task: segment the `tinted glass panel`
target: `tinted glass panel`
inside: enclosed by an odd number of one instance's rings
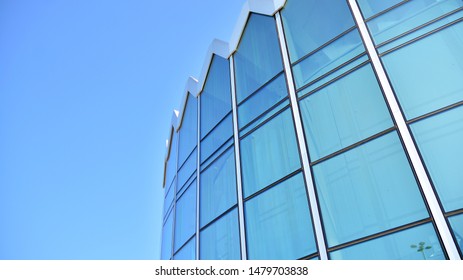
[[[458,246],[460,250],[460,253],[463,253],[463,215],[460,215],[456,216],[449,218],[450,224],[452,229]]]
[[[236,82],[236,91],[238,103],[252,93],[282,70],[283,69],[278,39],[276,31],[276,25],[273,17],[255,14],[251,14],[237,51],[234,55]]]
[[[174,177],[175,177],[177,169],[177,154],[178,134],[174,132],[173,136],[172,137],[172,141],[171,146],[169,154],[169,158],[167,163],[165,187],[170,187]]]
[[[314,166],[313,170],[319,197],[322,216],[324,221],[327,239],[329,246],[334,246],[428,217],[427,211],[411,169],[396,132],[388,134]]]
[[[304,182],[302,174],[300,173],[296,175],[246,202],[245,203],[245,214],[248,254],[248,259],[297,259],[313,253],[317,250],[314,239]]]
[[[358,3],[365,18],[368,18],[392,6],[401,2],[403,1],[401,0],[357,0]]]
[[[195,238],[192,238],[185,246],[174,255],[174,260],[195,260],[195,253],[196,255],[195,248],[196,250]]]
[[[169,260],[171,258],[172,250],[172,243],[173,223],[173,216],[171,211],[163,227],[162,234],[161,256],[161,259],[165,260]]]
[[[246,137],[241,142],[241,149],[242,171],[243,190],[246,197],[300,168],[300,162],[291,111],[288,109],[259,128],[254,132]]]
[[[178,166],[180,167],[197,144],[197,100],[189,93],[187,103],[181,127],[179,133],[179,152],[178,159],[179,163]]]
[[[229,139],[233,136],[232,115],[231,114],[226,118],[216,127],[212,131],[201,143],[201,160],[202,162],[206,159],[212,154],[223,144]]]
[[[229,64],[228,60],[214,55],[205,84],[204,88],[201,94],[201,137],[203,137],[231,110],[231,101]]]
[[[293,68],[293,72],[297,88],[299,88],[343,64],[364,52],[364,48],[359,34],[357,30],[353,30],[340,38],[297,64]]]
[[[235,204],[237,200],[236,193],[236,180],[235,171],[234,148],[231,148],[226,152],[211,165],[201,174],[200,186],[200,216],[201,226],[205,225]]]
[[[367,65],[346,76],[315,93],[300,101],[300,107],[309,148],[310,155],[313,161],[325,156],[375,134],[383,130],[393,126],[389,113],[371,66]]]
[[[392,38],[442,15],[462,6],[463,6],[463,2],[460,0],[416,0],[414,1],[410,1],[383,15],[368,22],[368,26],[376,43],[378,44]]]
[[[292,62],[297,60],[306,54],[314,50],[351,27],[354,26],[354,22],[345,0],[289,0],[282,12],[282,16],[284,24],[286,37]]]
[[[164,202],[164,217],[167,213],[168,208],[169,209],[173,202],[174,198],[175,188],[176,190],[175,186],[170,186],[172,187],[168,188],[167,194],[166,194]],[[176,182],[175,180],[172,184],[174,185]]]
[[[178,200],[176,205],[175,226],[175,243],[174,249],[177,250],[195,233],[196,229],[196,179]]]
[[[431,224],[424,225],[409,229],[356,245],[331,253],[330,256],[333,259],[347,259],[360,260],[364,259],[371,260],[440,260],[445,259],[442,249],[433,227]]]
[[[196,170],[197,162],[197,154],[195,149],[194,151],[185,162],[184,164],[178,172],[178,191],[182,189],[184,185]]]
[[[240,246],[239,231],[237,210],[235,209],[225,215],[205,229],[200,232],[200,259],[207,260],[236,260],[241,258],[240,253]]]
[[[257,92],[249,99],[239,106],[238,111],[238,115],[239,127],[242,127],[251,121],[284,98],[288,96],[286,84],[286,79],[282,73],[278,78],[273,81]]]
[[[463,162],[463,107],[459,107],[454,109],[420,121],[411,125],[412,133],[413,131],[417,143],[440,199],[443,204],[445,210],[449,211],[463,208],[463,174],[462,170]]]
[[[418,41],[410,45],[395,51],[383,57],[383,61],[405,114],[408,119],[410,119],[459,101],[463,100],[463,51],[463,24],[462,22]]]

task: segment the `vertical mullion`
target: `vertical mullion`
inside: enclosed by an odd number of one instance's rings
[[[199,261],[200,250],[199,252],[200,241],[199,237],[200,223],[199,225],[200,213],[200,143],[201,135],[200,131],[201,125],[200,127],[201,107],[201,99],[199,94],[197,97],[197,154],[197,167],[196,174],[197,172],[196,178],[197,182],[196,197],[196,242],[195,259]]]
[[[293,117],[296,130],[296,134],[298,142],[300,156],[301,156],[306,187],[308,195],[313,224],[315,232],[315,236],[320,257],[321,260],[327,260],[328,256],[325,238],[324,234],[317,200],[315,190],[306,143],[303,131],[303,128],[300,114],[299,105],[297,99],[291,66],[283,28],[280,12],[277,12],[275,15],[279,40],[287,83]]]
[[[461,259],[456,245],[454,241],[443,212],[425,169],[423,162],[422,162],[404,117],[394,93],[391,85],[368,30],[358,5],[355,0],[347,0],[358,27],[361,36],[371,61],[373,67],[376,73],[385,96],[386,101],[392,113],[393,118],[397,126],[397,130],[403,141],[405,150],[409,157],[413,168],[420,184],[425,199],[429,207],[431,214],[443,243],[445,249],[449,258],[455,260]]]
[[[180,137],[180,133],[176,131],[175,127],[174,126],[172,140],[175,135],[176,132],[177,134],[177,139],[176,152],[175,175],[174,179],[175,183],[175,186],[172,186],[174,193],[174,197],[172,213],[172,232],[171,251],[171,259],[173,259],[174,252],[175,236],[176,215],[177,192],[178,182],[178,157],[179,149]]]
[[[234,61],[234,57],[230,55],[230,78],[231,84],[232,106],[233,123],[234,137],[235,159],[236,175],[237,195],[238,199],[238,207],[239,229],[240,235],[241,257],[242,260],[247,260],[246,241],[245,229],[244,214],[244,209],[243,194],[241,178],[241,162],[240,155],[239,134],[238,123],[237,108],[236,95],[235,80]]]

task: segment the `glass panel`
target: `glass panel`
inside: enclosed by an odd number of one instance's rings
[[[186,108],[183,119],[181,127],[179,133],[179,145],[178,166],[180,167],[197,144],[197,100],[190,93],[188,96]]]
[[[201,174],[200,186],[200,218],[201,226],[203,226],[221,214],[232,206],[237,203],[235,165],[234,152],[234,148],[231,148],[213,163]]]
[[[238,112],[238,117],[239,127],[241,128],[261,114],[284,98],[288,96],[286,84],[286,79],[282,73],[280,76],[260,90],[253,95],[250,99],[246,100],[243,104],[239,105]]]
[[[282,61],[277,34],[275,21],[273,17],[255,14],[251,14],[237,51],[234,55],[235,67],[237,103],[240,102],[277,74],[283,70]]]
[[[463,215],[457,215],[459,216],[450,217],[449,220],[450,224],[452,229],[458,246],[460,250],[460,253],[463,253]]]
[[[361,9],[365,19],[366,19],[380,12],[401,2],[404,2],[401,0],[357,0],[358,3]]]
[[[411,125],[411,129],[414,135],[419,148],[443,206],[446,211],[450,211],[463,208],[463,173],[461,168],[463,160],[463,107],[459,107],[451,110],[420,121]]]
[[[432,224],[427,224],[409,229],[383,237],[348,247],[331,253],[330,256],[333,259],[366,260],[441,260],[446,259]]]
[[[411,169],[396,132],[388,134],[314,166],[313,169],[328,243],[330,247],[429,217]]]
[[[293,72],[297,89],[321,76],[359,55],[365,51],[358,31],[355,29],[307,58],[297,64],[293,68]]]
[[[184,193],[178,200],[176,205],[175,226],[175,236],[174,249],[177,250],[195,233],[196,229],[196,179],[193,182]]]
[[[261,124],[268,120],[268,119],[284,109],[289,106],[290,103],[288,98],[286,98],[271,110],[270,110],[256,119],[249,123],[246,127],[242,128],[239,132],[239,136],[241,137],[246,134],[253,130]]]
[[[463,6],[462,0],[416,0],[414,1],[410,1],[383,15],[368,22],[368,26],[372,34],[374,41],[378,44],[383,42],[438,17],[455,9]]]
[[[209,166],[207,165],[209,165],[226,150],[234,144],[234,138],[232,137],[226,142],[217,150],[206,160],[201,164],[201,168],[200,170],[201,172]]]
[[[161,259],[164,260],[168,260],[171,258],[172,254],[172,240],[173,222],[173,218],[172,211],[171,211],[163,227],[162,234],[161,255]]]
[[[231,102],[229,62],[228,60],[215,55],[214,55],[206,81],[200,97],[201,99],[201,138],[205,136],[227,113],[231,111]]]
[[[411,119],[424,114],[454,103],[463,100],[463,51],[463,23],[459,23],[393,52],[383,57],[383,61],[388,73],[390,79],[407,118]]]
[[[177,192],[181,190],[187,181],[192,175],[196,170],[197,162],[197,155],[196,148],[193,153],[192,153],[184,164],[178,172],[178,186]]]
[[[232,114],[229,114],[227,118],[226,118],[216,127],[213,130],[201,143],[201,163],[206,159],[212,154],[223,144],[229,139],[233,136]]]
[[[174,260],[195,260],[195,256],[196,252],[195,253],[196,247],[196,243],[195,245],[196,239],[194,238],[192,238],[185,246],[174,255]]]
[[[169,157],[167,164],[166,171],[166,178],[165,185],[166,187],[170,187],[173,180],[176,174],[177,168],[177,154],[178,134],[174,132],[173,136],[172,137],[172,142],[170,150]]]
[[[246,197],[300,168],[300,162],[294,127],[291,112],[288,108],[287,110],[266,123],[251,134],[245,137],[241,142],[242,179],[243,183],[243,190]]]
[[[393,124],[384,100],[382,93],[379,87],[371,66],[369,64],[325,87],[317,92],[312,94],[300,101],[300,108],[307,140],[312,161],[316,160],[382,131],[393,126]]]
[[[177,182],[173,180],[172,185],[174,185],[169,188],[168,189],[167,193],[165,197],[164,204],[164,217],[167,213],[168,208],[169,209],[173,202],[174,198],[174,193],[176,188],[174,184]]]
[[[347,4],[345,0],[292,0],[288,1],[281,14],[283,20],[286,38],[291,59],[293,62],[324,44],[351,27],[355,25]]]
[[[237,210],[234,209],[206,228],[200,232],[200,259],[205,260],[236,260],[240,259],[240,244],[238,220]]]
[[[248,253],[248,259],[297,259],[316,252],[316,248],[308,205],[306,192],[302,174],[298,174],[251,199],[245,203],[245,213]]]

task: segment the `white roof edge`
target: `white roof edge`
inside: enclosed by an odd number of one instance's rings
[[[208,50],[202,69],[199,79],[198,86],[198,95],[202,92],[209,69],[212,63],[213,56],[216,55],[223,58],[228,59],[229,55],[229,47],[228,43],[218,39],[214,39],[211,43]]]
[[[248,0],[243,6],[231,38],[229,44],[229,57],[236,51],[241,38],[249,16],[252,13],[256,13],[271,16],[275,14],[285,6],[286,0]]]
[[[198,95],[198,80],[195,78],[190,76],[187,80],[187,81],[185,85],[184,93],[180,109],[178,115],[177,122],[174,127],[177,132],[180,129],[183,119],[186,108],[188,97],[190,94],[195,99]]]

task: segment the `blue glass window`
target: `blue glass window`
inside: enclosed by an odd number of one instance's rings
[[[192,238],[189,242],[174,255],[174,260],[195,260],[196,239],[194,238]]]
[[[383,231],[428,217],[427,211],[408,161],[396,132],[392,132],[314,166],[313,170],[320,202],[321,212],[324,222],[328,244],[330,247]]]
[[[164,260],[168,260],[171,258],[172,254],[172,243],[173,223],[173,218],[172,211],[171,211],[163,227],[162,234],[161,255],[161,259]]]
[[[414,135],[419,148],[443,206],[446,211],[451,211],[463,208],[463,174],[462,170],[463,158],[463,107],[459,107],[449,111],[427,118],[411,125],[411,129]]]
[[[261,114],[284,98],[288,96],[286,84],[286,79],[282,73],[280,76],[268,84],[257,92],[250,98],[243,103],[239,105],[238,112],[238,120],[240,128],[244,126]]]
[[[368,18],[380,12],[401,2],[403,2],[403,0],[357,0],[358,3],[362,11],[364,18]]]
[[[238,220],[237,210],[234,209],[200,232],[200,259],[205,260],[235,260],[240,259],[240,244]]]
[[[178,200],[176,205],[175,226],[175,232],[174,249],[177,250],[191,237],[192,237],[196,230],[196,179],[192,183],[184,193]]]
[[[463,2],[460,0],[417,0],[413,1],[410,1],[368,22],[368,26],[376,43],[378,44],[394,37],[423,24],[444,14],[463,6]]]
[[[236,191],[235,158],[234,160],[234,148],[232,147],[213,163],[201,174],[200,186],[200,218],[201,226],[203,226],[221,214],[235,204],[237,200]]]
[[[184,186],[184,185],[196,170],[197,168],[197,155],[196,148],[194,151],[188,158],[178,172],[178,186],[177,192],[181,190]]]
[[[319,91],[312,94],[300,101],[300,107],[309,148],[310,155],[313,161],[357,142],[393,126],[393,124],[380,89],[372,69],[370,65],[366,65],[352,73],[323,88]]]
[[[227,113],[231,111],[230,73],[229,62],[227,59],[214,55],[204,87],[200,97],[201,99],[201,138],[205,136]]]
[[[172,185],[174,185],[169,187],[165,196],[164,205],[164,216],[167,214],[168,210],[171,206],[173,202],[174,198],[175,189],[176,189],[174,184],[177,182],[173,180]]]
[[[245,202],[244,208],[245,214],[248,254],[248,259],[297,259],[316,252],[316,248],[305,187],[302,174],[300,173]]]
[[[460,215],[452,217],[449,218],[449,221],[454,234],[454,236],[461,253],[463,254],[463,215],[460,214]]]
[[[227,117],[208,134],[207,137],[202,140],[201,145],[201,163],[205,160],[211,155],[223,144],[233,136],[233,131],[232,116],[230,113]]]
[[[173,135],[171,139],[171,143],[170,147],[169,156],[167,163],[166,170],[166,174],[165,187],[170,187],[174,178],[176,174],[177,168],[177,153],[178,135],[174,130],[172,127],[172,131]]]
[[[197,99],[190,94],[188,94],[187,102],[186,107],[184,114],[183,119],[179,132],[179,143],[178,162],[178,166],[180,167],[195,147],[197,144],[197,129],[198,131],[197,122]]]
[[[300,162],[294,127],[292,119],[291,111],[288,109],[260,127],[255,131],[241,140],[241,150],[242,172],[243,189],[245,197],[250,195],[300,168]]]
[[[463,100],[463,51],[463,22],[452,26],[384,56],[383,61],[401,105],[407,118],[411,119],[424,114],[454,103]]]
[[[332,259],[369,260],[443,260],[445,257],[438,238],[431,223],[419,226],[369,241],[348,247],[331,253],[330,256]]]
[[[251,14],[241,40],[237,51],[234,55],[235,67],[237,103],[240,102],[276,75],[283,70],[282,61],[277,34],[275,21],[273,17],[256,14]]]
[[[286,37],[291,59],[294,62],[322,45],[353,26],[354,22],[349,9],[345,0],[289,0],[280,15],[282,15]]]

